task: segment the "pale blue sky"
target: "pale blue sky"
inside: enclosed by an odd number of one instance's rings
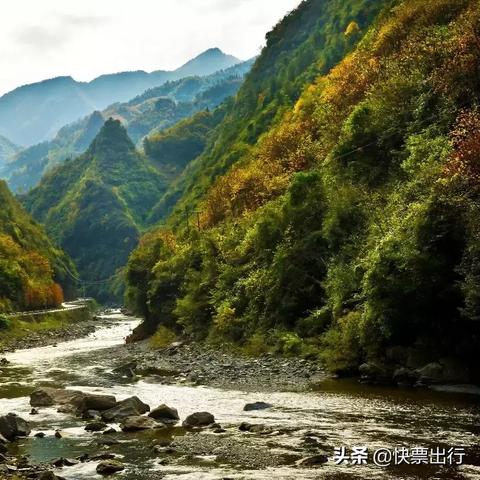
[[[299,4],[299,0],[65,0],[2,0],[0,23],[0,95],[20,85],[62,75],[70,75],[79,80],[87,81],[101,74],[129,70],[140,70],[173,69],[210,47],[219,47],[224,51],[243,59],[256,55],[264,43],[264,35],[279,19]]]

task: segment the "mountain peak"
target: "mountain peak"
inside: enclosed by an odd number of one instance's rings
[[[129,137],[125,128],[120,121],[110,117],[104,124],[91,144],[89,148],[90,153],[100,159],[100,158],[109,162],[120,158],[127,153],[135,153],[135,146]]]
[[[176,70],[174,72],[183,76],[201,76],[208,75],[217,71],[228,68],[241,62],[241,60],[231,55],[225,53],[217,47],[213,47],[206,50],[189,61]]]

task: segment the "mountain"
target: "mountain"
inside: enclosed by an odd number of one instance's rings
[[[51,243],[42,227],[35,223],[12,195],[4,181],[0,181],[0,203],[2,207],[0,211],[0,313],[4,312],[58,306],[63,300],[64,290],[67,295],[72,295],[74,286],[70,274],[75,275],[75,268],[70,259],[60,250]]]
[[[140,142],[143,136],[154,130],[165,129],[184,118],[206,108],[213,109],[227,97],[235,94],[241,86],[244,76],[253,65],[253,59],[203,77],[187,77],[174,81],[169,81],[159,87],[150,89],[126,103],[115,103],[101,112],[96,112],[74,123],[61,128],[53,140],[29,147],[16,154],[9,164],[0,169],[0,176],[7,180],[12,190],[25,192],[37,184],[42,176],[47,170],[69,158],[73,158],[82,154],[99,131],[106,118],[112,117],[121,120],[126,127],[129,135],[135,142]]]
[[[229,111],[211,135],[203,154],[192,161],[179,178],[190,178],[185,188],[178,188],[180,202],[168,222],[146,234],[130,258],[127,270],[127,301],[144,316],[150,333],[159,325],[211,342],[234,343],[248,353],[273,352],[317,358],[340,375],[361,372],[374,381],[414,382],[421,367],[436,368],[437,382],[480,382],[478,355],[480,344],[480,217],[478,207],[480,199],[480,88],[478,82],[480,60],[478,3],[474,0],[426,2],[415,0],[364,2],[358,0],[322,2],[306,0],[268,35],[268,44],[233,102],[236,111]],[[305,65],[309,48],[288,49],[299,35],[326,40],[323,50],[316,50],[320,71],[298,75],[287,59]],[[282,102],[288,91],[298,91],[297,77],[305,82],[296,101]],[[288,48],[284,63],[278,61],[281,49]]]
[[[225,54],[218,48],[212,48],[207,50],[178,68],[175,72],[177,76],[177,78],[191,76],[205,76],[217,71],[226,69],[240,62],[240,60],[233,56]]]
[[[137,152],[125,129],[118,120],[108,119],[83,156],[66,162],[47,174],[38,187],[32,190],[23,200],[26,207],[37,220],[43,223],[50,236],[69,253],[76,263],[82,280],[98,283],[89,289],[90,294],[93,289],[100,300],[112,299],[109,289],[114,282],[117,270],[125,264],[129,254],[136,245],[146,217],[164,187],[167,178],[157,170],[146,157]]]
[[[188,75],[205,75],[213,73],[219,69],[225,69],[241,61],[234,57],[225,54],[218,49],[210,49],[173,71],[156,71],[149,73],[142,71],[120,73],[101,76],[89,82],[77,82],[70,76],[59,77],[20,87],[0,97],[0,133],[18,144],[28,146],[51,139],[61,127],[86,115],[95,110],[101,110],[116,102],[125,102],[149,88],[157,86],[169,80],[175,80]]]
[[[0,168],[16,154],[21,148],[14,144],[6,138],[0,135]]]
[[[164,222],[173,211],[173,218],[183,219],[185,209],[194,209],[197,202],[206,192],[217,176],[225,172],[230,166],[248,156],[251,148],[263,134],[280,121],[284,113],[294,106],[304,88],[319,75],[327,72],[351,50],[361,39],[366,29],[384,4],[383,0],[368,1],[362,0],[338,1],[311,0],[301,3],[299,7],[284,18],[266,37],[266,45],[244,82],[210,143],[206,144],[205,150],[182,174],[169,188],[165,195],[169,202],[160,199],[156,209],[157,215],[152,217],[152,222]],[[355,20],[357,28],[350,36],[345,33],[348,25]],[[168,203],[171,208],[162,208]]]

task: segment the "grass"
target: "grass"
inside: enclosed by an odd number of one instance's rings
[[[28,336],[29,334],[56,331],[67,328],[69,325],[90,319],[90,312],[85,309],[79,309],[77,310],[68,310],[42,315],[24,315],[20,317],[13,317],[7,318],[3,328],[0,332],[0,346],[4,346],[10,343]]]

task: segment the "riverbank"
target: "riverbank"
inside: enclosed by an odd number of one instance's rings
[[[56,479],[80,480],[98,478],[98,468],[122,468],[124,480],[145,480],[182,478],[272,480],[327,478],[338,480],[352,476],[348,466],[336,466],[331,458],[335,447],[361,445],[369,448],[419,445],[434,448],[437,443],[467,446],[469,468],[476,468],[480,463],[475,445],[477,406],[471,399],[419,390],[374,388],[354,382],[353,386],[335,380],[321,381],[325,374],[314,362],[265,356],[253,359],[189,343],[178,343],[159,349],[146,342],[125,346],[124,339],[139,321],[119,315],[102,316],[96,334],[53,346],[18,351],[7,355],[8,364],[0,367],[0,417],[12,412],[27,421],[31,432],[6,445],[5,462],[0,464],[0,478]],[[378,479],[397,478],[426,479],[435,477],[447,479],[436,465],[419,472],[405,465],[401,471],[386,471],[371,465],[363,465],[360,478]],[[196,412],[204,412],[205,424],[192,427],[188,419]],[[171,417],[174,409],[179,413],[173,426],[158,411]],[[456,480],[471,479],[457,471]]]
[[[24,314],[20,316],[9,317],[7,327],[0,331],[0,353],[4,353],[22,349],[51,345],[57,343],[86,336],[94,331],[98,326],[99,322],[94,313],[97,308],[96,304],[92,302],[84,308],[79,308],[59,310],[50,313],[32,315]]]
[[[206,385],[216,388],[235,389],[252,392],[286,391],[295,392],[306,391],[330,376],[318,362],[294,357],[290,358],[267,355],[256,357],[243,356],[235,352],[225,351],[206,345],[183,342],[176,342],[164,348],[154,348],[148,340],[133,344],[129,344],[110,353],[119,360],[114,368],[126,376],[156,377],[159,381],[169,384],[177,383],[197,386]]]

